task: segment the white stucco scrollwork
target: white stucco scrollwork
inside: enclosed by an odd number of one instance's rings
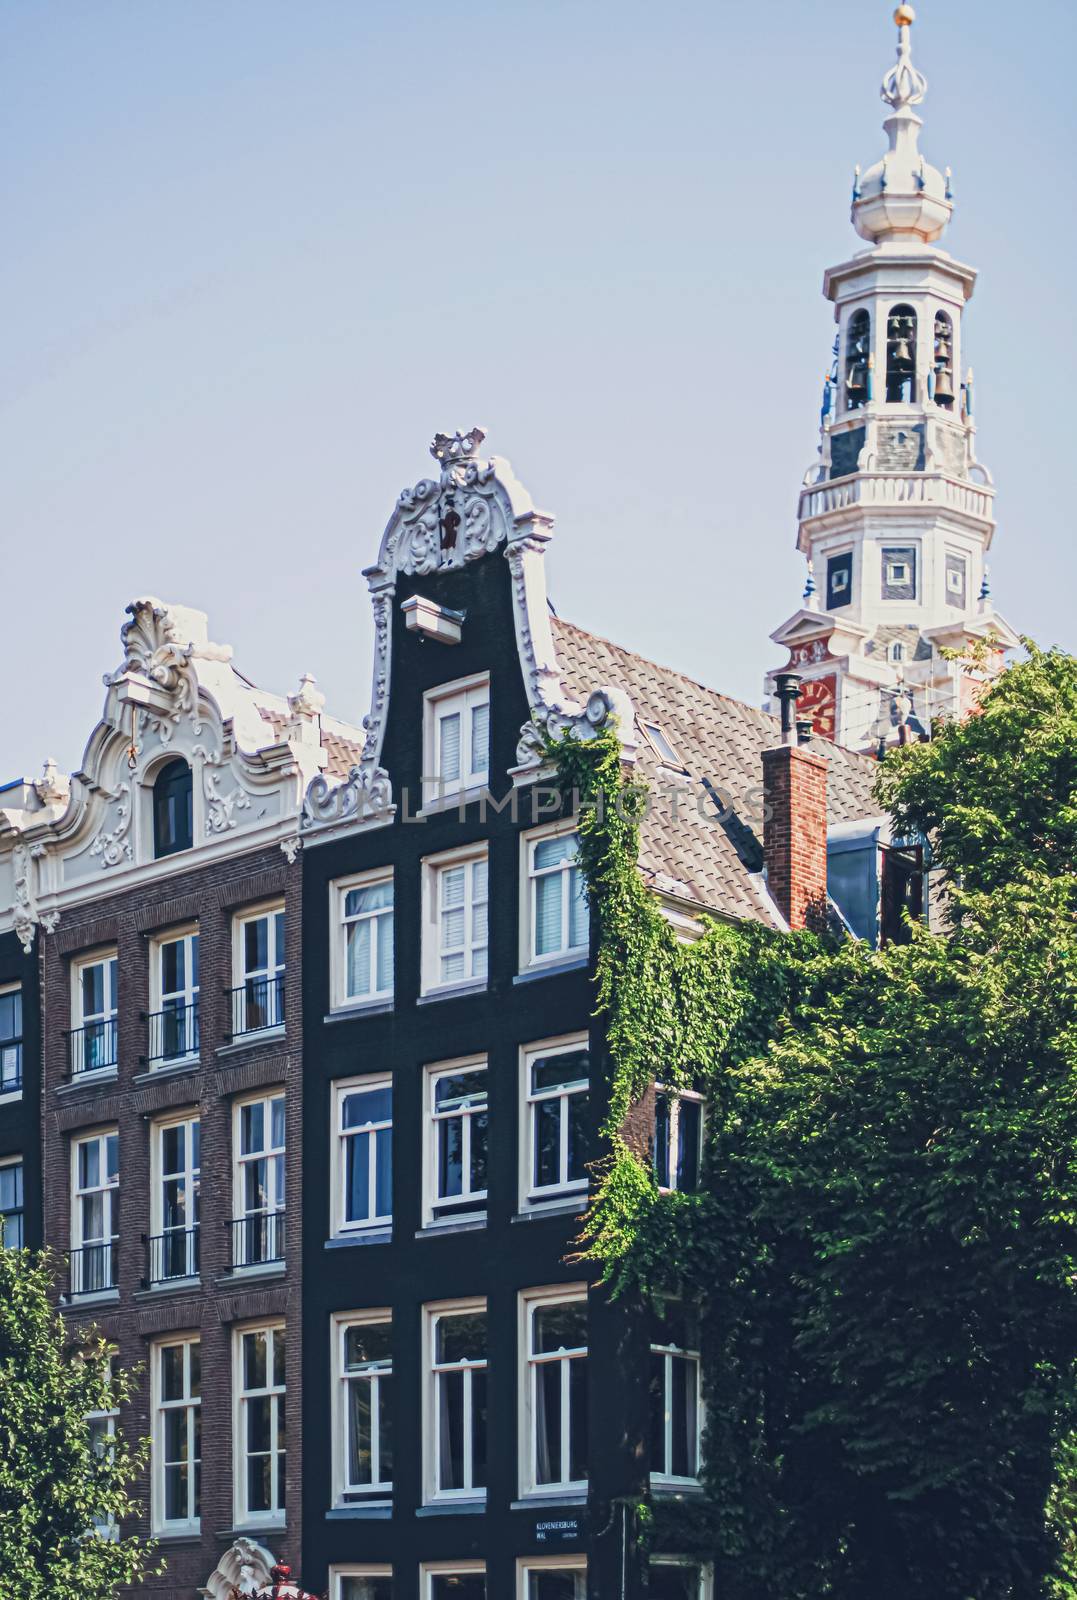
[[[132,860],[132,846],[130,836],[133,808],[130,784],[121,783],[115,797],[114,821],[111,828],[103,827],[90,846],[90,855],[99,857],[102,868],[107,869]]]

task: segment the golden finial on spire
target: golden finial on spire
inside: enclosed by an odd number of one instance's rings
[[[903,27],[913,25],[916,17],[916,13],[913,7],[908,4],[900,4],[894,14],[894,20],[898,27]]]

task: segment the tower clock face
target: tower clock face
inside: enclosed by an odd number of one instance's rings
[[[836,676],[830,675],[803,681],[795,710],[798,717],[812,716],[815,732],[831,740],[835,738],[836,724]]]

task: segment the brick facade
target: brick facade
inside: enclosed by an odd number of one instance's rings
[[[71,1245],[72,1142],[79,1134],[113,1124],[119,1132],[120,1194],[116,1292],[106,1297],[69,1296],[70,1279],[61,1277],[63,1311],[73,1328],[94,1323],[117,1349],[121,1367],[140,1369],[138,1394],[120,1425],[137,1438],[150,1433],[150,1341],[166,1334],[198,1334],[201,1339],[202,1448],[201,1532],[160,1539],[166,1571],[139,1590],[160,1600],[187,1600],[204,1584],[237,1531],[233,1502],[233,1336],[236,1326],[256,1320],[283,1319],[288,1330],[286,1387],[295,1399],[288,1413],[286,1527],[247,1530],[279,1558],[299,1564],[301,1464],[298,1397],[301,1350],[299,1306],[301,1096],[300,871],[274,846],[183,871],[179,859],[175,876],[65,910],[55,933],[43,938],[44,1075],[42,1104],[46,1243],[65,1254]],[[232,1272],[230,1221],[233,1215],[233,1106],[238,1095],[279,1086],[286,1090],[285,1266]],[[146,1236],[150,1235],[151,1124],[161,1114],[188,1109],[200,1117],[200,1280],[146,1287]],[[235,913],[275,898],[285,901],[285,1030],[230,1042],[229,990],[234,988],[232,920]],[[199,930],[200,1055],[196,1063],[151,1070],[146,1057],[153,938],[193,922]],[[100,947],[115,947],[118,959],[118,1061],[116,1071],[77,1085],[70,1077],[66,1032],[72,1027],[72,962]],[[136,1531],[150,1534],[148,1472],[136,1491],[145,1508]]]

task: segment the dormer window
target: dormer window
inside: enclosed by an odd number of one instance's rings
[[[905,645],[900,641],[893,641],[890,646],[889,651],[889,658],[892,663],[902,663],[905,659]]]
[[[887,335],[886,400],[890,403],[912,403],[916,396],[916,363],[917,317],[913,307],[903,304],[893,308],[888,316]]]
[[[688,771],[683,761],[674,748],[660,724],[653,722],[643,721],[641,726],[649,742],[664,765],[679,772]]]
[[[153,819],[154,857],[158,859],[172,854],[191,849],[193,844],[193,788],[191,767],[181,758],[176,758],[166,764],[157,775],[153,787]]]

